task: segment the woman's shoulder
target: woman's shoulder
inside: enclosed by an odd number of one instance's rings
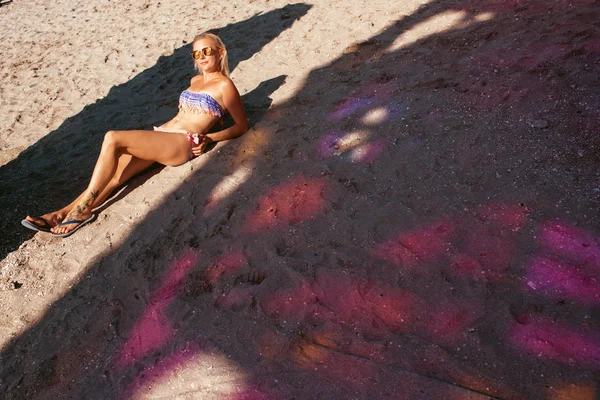
[[[223,94],[227,94],[231,95],[233,94],[239,96],[239,94],[236,86],[232,80],[229,77],[223,76],[218,83],[220,90]]]
[[[190,81],[190,86],[197,82],[201,81],[203,78],[202,74],[198,74],[198,75],[193,76]]]
[[[235,88],[235,84],[233,82],[229,77],[223,76],[219,81],[219,85],[220,85],[222,89],[228,89]]]

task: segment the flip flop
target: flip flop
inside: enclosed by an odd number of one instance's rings
[[[57,237],[64,238],[69,236],[74,233],[82,227],[88,223],[93,221],[96,217],[96,214],[92,214],[88,219],[84,221],[80,220],[71,220],[62,222],[57,225],[58,226],[62,226],[74,224],[80,224],[72,230],[68,232],[61,234],[50,233],[53,235],[51,236]]]
[[[52,226],[44,219],[40,217],[33,217],[37,220],[39,220],[43,221],[43,225],[41,226],[31,221],[25,219],[21,221],[21,224],[25,227],[32,230],[36,231],[45,232],[51,232],[51,230]]]

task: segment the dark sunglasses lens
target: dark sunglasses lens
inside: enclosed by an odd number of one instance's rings
[[[211,56],[213,51],[212,48],[208,47],[202,49],[202,52],[206,57]]]

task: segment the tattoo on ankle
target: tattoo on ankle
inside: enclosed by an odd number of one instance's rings
[[[98,198],[99,192],[100,191],[91,191],[90,194],[89,198],[88,198],[81,203],[76,206],[76,212],[81,215],[84,211],[92,206],[94,201]]]

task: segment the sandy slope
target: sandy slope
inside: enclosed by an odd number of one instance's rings
[[[279,1],[217,2],[17,1],[0,6],[0,211],[0,344],[0,392],[7,398],[391,398],[490,398],[593,399],[598,390],[593,376],[600,366],[598,315],[600,280],[598,129],[600,118],[600,7],[597,1],[404,1],[284,3]],[[65,241],[27,231],[18,224],[22,216],[60,207],[85,186],[106,130],[148,127],[170,117],[193,72],[187,45],[197,32],[216,29],[228,46],[233,74],[254,127],[242,138],[220,145],[183,167],[155,169],[139,177],[99,211],[99,220]]]

